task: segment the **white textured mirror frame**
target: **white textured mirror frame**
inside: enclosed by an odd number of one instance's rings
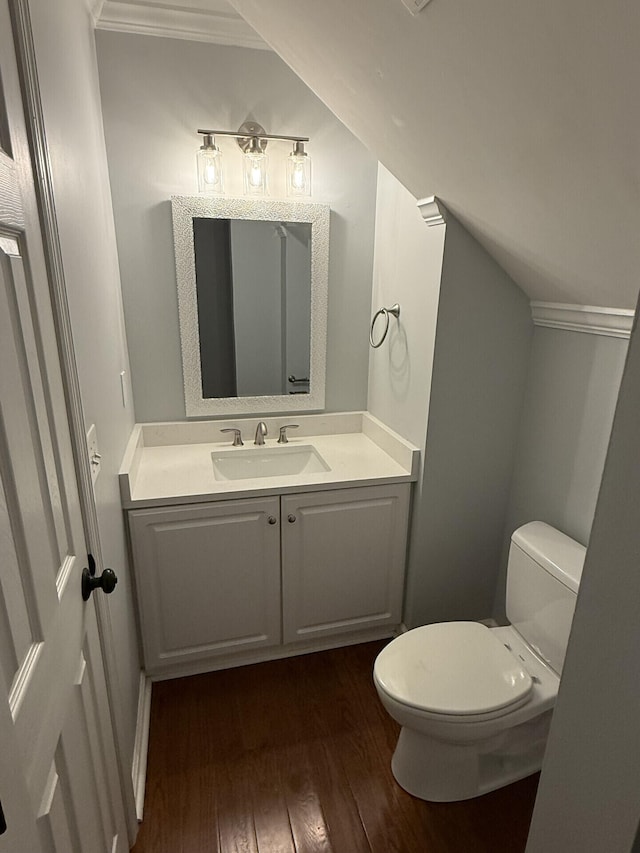
[[[172,196],[172,210],[186,417],[197,417],[307,411],[318,411],[324,408],[325,390],[329,239],[330,209],[328,205],[311,203],[198,196]],[[202,388],[193,224],[194,217],[307,223],[311,224],[311,322],[309,394],[204,398]]]

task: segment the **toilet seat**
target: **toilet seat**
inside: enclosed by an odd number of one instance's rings
[[[379,686],[395,701],[429,714],[457,717],[482,715],[503,714],[524,704],[532,691],[533,683],[531,677],[518,660],[487,626],[473,622],[449,622],[424,626],[409,631],[394,640],[382,650],[375,663],[374,676]]]

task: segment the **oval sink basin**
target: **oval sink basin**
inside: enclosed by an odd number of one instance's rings
[[[312,445],[290,446],[285,445],[274,448],[257,447],[243,450],[235,449],[212,452],[212,458],[214,475],[217,480],[232,480],[277,477],[326,472],[332,470]]]

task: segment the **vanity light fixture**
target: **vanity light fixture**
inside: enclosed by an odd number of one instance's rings
[[[267,167],[268,163],[267,156],[263,151],[267,144],[261,145],[262,140],[254,136],[250,138],[249,144],[244,153],[243,162],[243,169],[244,189],[245,195],[256,196],[263,196],[267,194]]]
[[[304,141],[295,141],[292,152],[287,159],[287,192],[288,196],[301,197],[311,196],[311,160],[304,148]]]
[[[266,148],[269,140],[293,142],[293,150],[287,159],[286,168],[287,195],[295,197],[307,197],[311,195],[311,160],[303,145],[309,141],[308,137],[287,136],[267,134],[261,126],[255,122],[247,121],[241,125],[237,132],[199,129],[198,133],[204,135],[204,142],[198,153],[198,179],[200,192],[209,193],[222,193],[222,177],[221,154],[215,143],[215,136],[233,136],[244,153],[243,164],[244,191],[247,196],[265,196],[268,192],[268,177]],[[219,176],[218,182],[213,189],[211,177]]]
[[[203,193],[214,194],[223,194],[223,175],[222,156],[220,150],[215,144],[215,140],[212,134],[205,134],[202,145],[197,153],[197,161],[198,183],[199,191]]]

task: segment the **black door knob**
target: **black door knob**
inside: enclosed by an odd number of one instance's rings
[[[100,577],[94,577],[90,574],[89,569],[85,568],[82,573],[82,597],[85,602],[89,599],[94,589],[101,588],[105,594],[109,594],[113,592],[117,583],[117,577],[112,569],[106,567]]]

